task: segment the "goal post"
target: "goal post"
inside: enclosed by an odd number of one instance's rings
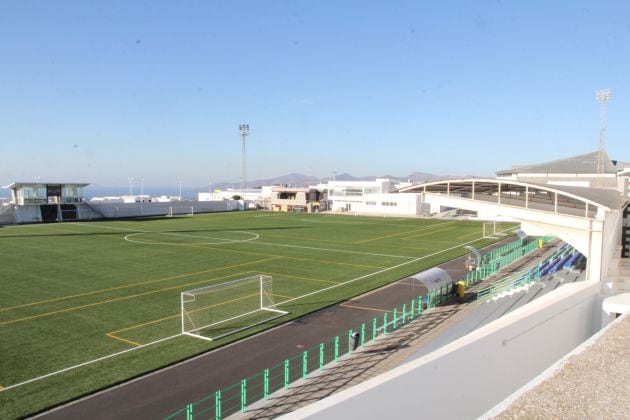
[[[253,276],[182,292],[181,297],[181,326],[183,334],[211,341],[261,324],[285,315],[289,312],[277,309],[273,295],[273,276],[258,274]]]
[[[495,220],[490,222],[483,222],[483,238],[493,238],[496,234],[496,224]]]
[[[486,238],[497,239],[507,236],[509,231],[514,230],[514,228],[504,222],[491,221],[483,222],[482,232],[482,236],[485,240]]]

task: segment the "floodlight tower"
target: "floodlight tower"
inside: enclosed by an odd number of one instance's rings
[[[600,126],[599,149],[597,164],[598,182],[602,187],[604,183],[603,175],[604,177],[605,156],[606,116],[606,104],[611,98],[611,89],[603,89],[596,91],[596,99],[600,105]]]
[[[240,185],[241,193],[243,194],[246,187],[246,143],[247,137],[249,133],[249,124],[239,124],[239,128],[241,135],[242,140],[241,167],[241,180]]]

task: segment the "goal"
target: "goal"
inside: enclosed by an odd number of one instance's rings
[[[489,222],[483,222],[483,239],[487,238],[498,239],[504,237],[508,235],[507,231],[512,230],[514,228],[501,222],[491,221]]]
[[[181,326],[183,334],[211,341],[224,337],[286,315],[288,312],[282,311],[277,308],[273,298],[273,280],[271,276],[260,274],[253,276],[183,292],[181,294]]]

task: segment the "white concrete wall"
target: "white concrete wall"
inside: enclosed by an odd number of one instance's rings
[[[15,208],[12,204],[7,206],[1,206],[0,209],[0,225],[5,225],[12,224],[16,223],[16,215]]]
[[[107,218],[137,217],[146,216],[164,216],[170,214],[172,208],[172,214],[191,214],[191,207],[195,213],[214,212],[237,210],[242,207],[242,203],[232,200],[208,201],[187,201],[168,202],[134,203],[89,203],[89,206]]]
[[[609,271],[610,265],[612,260],[619,257],[623,222],[623,211],[615,210],[608,213],[605,220],[604,225],[602,251],[602,273],[603,277]]]
[[[15,223],[26,223],[41,222],[42,220],[41,213],[39,205],[28,205],[26,206],[17,206],[15,212]]]
[[[351,207],[350,212],[390,215],[416,215],[422,213],[422,207],[421,194],[404,193],[406,194],[367,194],[363,196],[351,197],[330,197],[329,199],[332,203],[332,211],[345,211],[346,204],[350,203]],[[391,203],[396,203],[396,205],[383,205],[384,202]],[[377,204],[368,204],[370,202]]]
[[[285,419],[389,418],[464,419],[476,418],[493,407],[590,337],[599,328],[598,308],[600,284],[592,281],[568,284],[434,352],[396,368],[386,373],[287,415]]]

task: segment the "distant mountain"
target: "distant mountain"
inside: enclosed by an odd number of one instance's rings
[[[251,180],[247,182],[249,188],[257,188],[270,185],[285,185],[295,187],[304,187],[333,180],[331,175],[323,178],[295,173],[285,175],[264,179]],[[348,173],[336,174],[335,181],[368,181],[380,178],[390,179],[393,183],[410,181],[415,183],[428,182],[443,179],[465,178],[460,176],[436,175],[428,173],[415,172],[407,176],[395,176],[389,175],[356,177]],[[129,193],[128,186],[109,186],[94,184],[84,190],[86,197],[124,195]],[[155,196],[164,195],[179,195],[178,185],[144,187],[144,194]],[[208,191],[208,185],[203,186],[184,186],[180,194],[186,198],[196,198],[198,192]],[[211,189],[240,189],[240,182],[220,182],[211,184]],[[139,186],[135,185],[132,190],[135,195],[140,193]],[[468,175],[466,178],[475,178]]]
[[[272,178],[252,181],[247,183],[251,186],[276,185],[286,185],[290,186],[299,187],[316,184],[320,182],[320,179],[314,176],[310,176],[301,174],[293,173],[289,174]]]
[[[332,176],[328,176],[323,178],[295,173],[289,174],[267,179],[260,179],[248,181],[249,188],[257,188],[267,185],[284,185],[296,187],[303,187],[327,182],[333,180]],[[394,182],[404,182],[409,181],[417,183],[424,182],[428,182],[443,179],[464,178],[462,177],[430,174],[430,173],[415,172],[407,176],[395,176],[389,175],[356,177],[348,173],[336,174],[333,178],[337,181],[367,181],[379,178],[384,178],[389,179]],[[212,188],[225,189],[231,188],[236,189],[241,188],[238,183],[215,183]]]

